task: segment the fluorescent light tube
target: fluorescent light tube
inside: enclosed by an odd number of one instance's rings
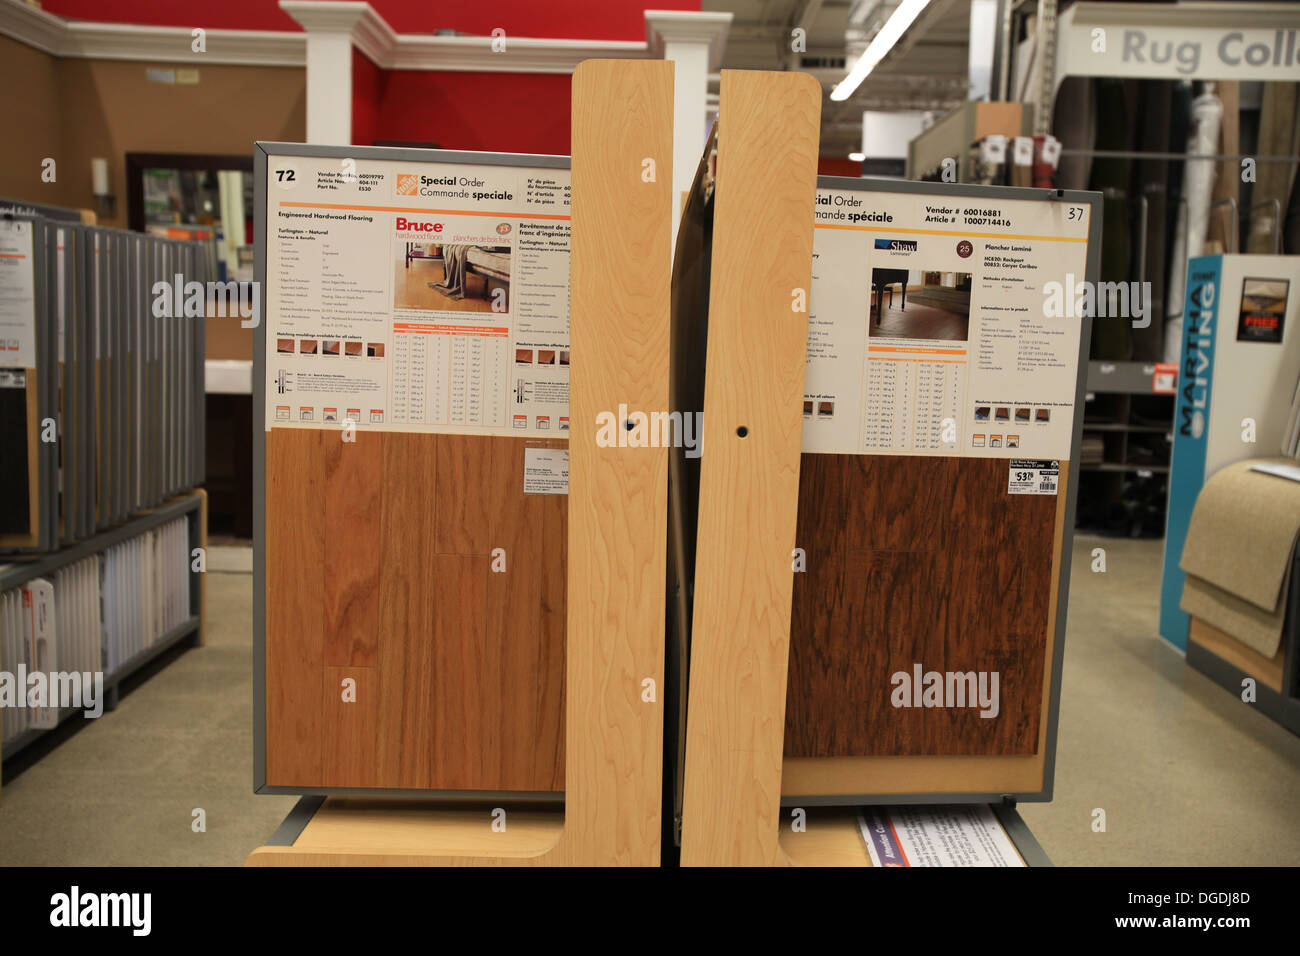
[[[888,53],[926,7],[931,0],[903,0],[870,43],[850,72],[831,92],[830,97],[833,101],[842,101],[847,99]]]

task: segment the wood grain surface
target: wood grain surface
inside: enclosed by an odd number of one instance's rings
[[[272,785],[370,787],[451,790],[556,791],[563,789],[564,628],[565,578],[567,497],[522,493],[524,447],[530,444],[565,448],[566,441],[483,436],[356,432],[356,442],[342,442],[340,431],[273,428],[267,439],[267,781]],[[342,681],[355,680],[356,700],[343,699]],[[504,572],[491,570],[495,548],[503,549]]]
[[[703,424],[705,454],[701,460],[682,827],[682,865],[768,865],[783,859],[778,843],[782,739],[800,455],[807,313],[792,310],[793,290],[810,288],[821,89],[804,74],[722,71]]]
[[[1001,459],[805,454],[801,474],[798,543],[808,554],[807,572],[795,576],[784,753],[792,758],[882,755],[1033,754],[1037,749],[1047,631],[1054,570],[1053,531],[1062,496],[1007,494],[1008,461]],[[912,674],[917,662],[928,672],[998,672],[999,713],[981,718],[979,707],[894,707],[891,701],[894,673]]]

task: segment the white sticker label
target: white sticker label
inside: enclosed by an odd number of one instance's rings
[[[1008,494],[1050,495],[1055,496],[1058,490],[1060,469],[1058,460],[1030,460],[1012,459],[1009,463],[1009,473]]]
[[[569,454],[568,449],[537,447],[525,447],[523,489],[525,494],[568,494]]]
[[[1016,137],[1014,141],[1014,163],[1017,165],[1031,165],[1033,156],[1033,139],[1030,137]]]

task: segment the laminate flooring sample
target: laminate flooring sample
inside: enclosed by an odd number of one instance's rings
[[[1009,495],[1007,459],[804,453],[801,466],[797,545],[806,551],[807,570],[794,576],[784,754],[788,757],[916,755],[1030,755],[1037,752],[1047,643],[1055,572],[1054,531],[1065,495]],[[981,707],[894,707],[892,675],[902,672],[911,678],[918,663],[924,672],[998,672],[998,714],[981,718]]]
[[[274,786],[554,792],[564,790],[564,686],[567,495],[523,493],[525,446],[566,448],[567,441],[494,436],[357,431],[355,442],[343,442],[337,430],[274,428],[267,434],[266,541],[266,782]],[[356,700],[344,700],[347,680]]]

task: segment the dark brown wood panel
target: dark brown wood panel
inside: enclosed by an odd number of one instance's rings
[[[803,455],[797,544],[807,553],[807,571],[795,575],[784,754],[789,757],[916,755],[1025,755],[1037,752],[1052,581],[1054,527],[1063,496],[1007,495],[1009,462],[999,459],[807,454]],[[919,662],[924,672],[998,673],[998,714],[981,718],[980,707],[894,707],[892,675],[911,674]]]
[[[342,443],[334,430],[275,429],[268,437],[267,523],[268,783],[295,786],[351,786],[449,790],[563,790],[567,497],[522,493],[524,447],[529,443],[566,448],[564,439],[544,442],[507,437],[358,432],[356,443]],[[342,703],[340,682],[349,676],[357,681],[357,703]]]

